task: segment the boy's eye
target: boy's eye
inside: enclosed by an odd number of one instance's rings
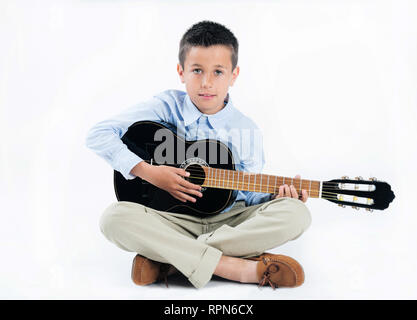
[[[193,71],[192,69],[193,73],[195,73],[199,74],[200,72],[201,71],[203,70],[199,69],[193,69]],[[218,70],[214,71],[219,75],[223,73],[222,71]]]

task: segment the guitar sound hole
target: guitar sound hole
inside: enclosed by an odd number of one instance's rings
[[[189,181],[194,184],[201,185],[204,183],[205,177],[205,173],[201,165],[197,164],[190,164],[185,170],[188,172],[190,172],[190,176],[186,178]]]

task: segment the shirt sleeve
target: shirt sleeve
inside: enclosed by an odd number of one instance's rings
[[[252,155],[249,157],[242,161],[242,169],[247,172],[254,173],[261,173],[263,168],[265,164],[265,159],[263,147],[263,139],[261,131],[257,128],[254,129],[256,133],[254,138],[250,143]],[[260,204],[271,200],[272,194],[268,193],[253,192],[247,191],[241,191],[245,194],[246,198],[245,200],[246,206],[250,206]]]
[[[142,159],[134,153],[130,151],[121,139],[130,126],[134,123],[141,120],[160,121],[168,122],[170,113],[170,107],[166,102],[155,96],[151,99],[133,106],[110,118],[97,123],[88,131],[85,142],[86,146],[110,164],[113,169],[120,172],[127,180],[136,178],[130,172]]]

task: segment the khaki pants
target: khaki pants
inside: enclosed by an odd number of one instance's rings
[[[123,201],[114,203],[107,208],[100,219],[100,228],[106,238],[124,250],[137,253],[152,260],[170,264],[183,273],[196,288],[201,288],[209,282],[222,255],[245,258],[259,255],[268,250],[274,248],[298,237],[304,232],[311,223],[311,219],[309,211],[302,201],[292,198],[279,198],[257,205],[246,207],[244,201],[237,201],[233,207],[227,212],[202,218],[188,215],[158,211],[136,203]]]

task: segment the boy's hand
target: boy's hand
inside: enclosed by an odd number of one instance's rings
[[[293,185],[289,186],[285,184],[285,185],[279,187],[279,192],[271,197],[271,200],[282,197],[289,197],[296,198],[304,202],[306,202],[308,198],[308,194],[306,190],[304,189],[302,190],[301,199],[297,191]],[[294,179],[301,179],[300,175],[296,175]]]
[[[201,187],[186,180],[181,177],[186,177],[190,174],[183,169],[162,165],[157,166],[149,166],[147,172],[141,177],[150,183],[168,192],[175,198],[185,203],[188,200],[192,202],[196,202],[195,198],[187,194],[195,195],[202,198]]]

